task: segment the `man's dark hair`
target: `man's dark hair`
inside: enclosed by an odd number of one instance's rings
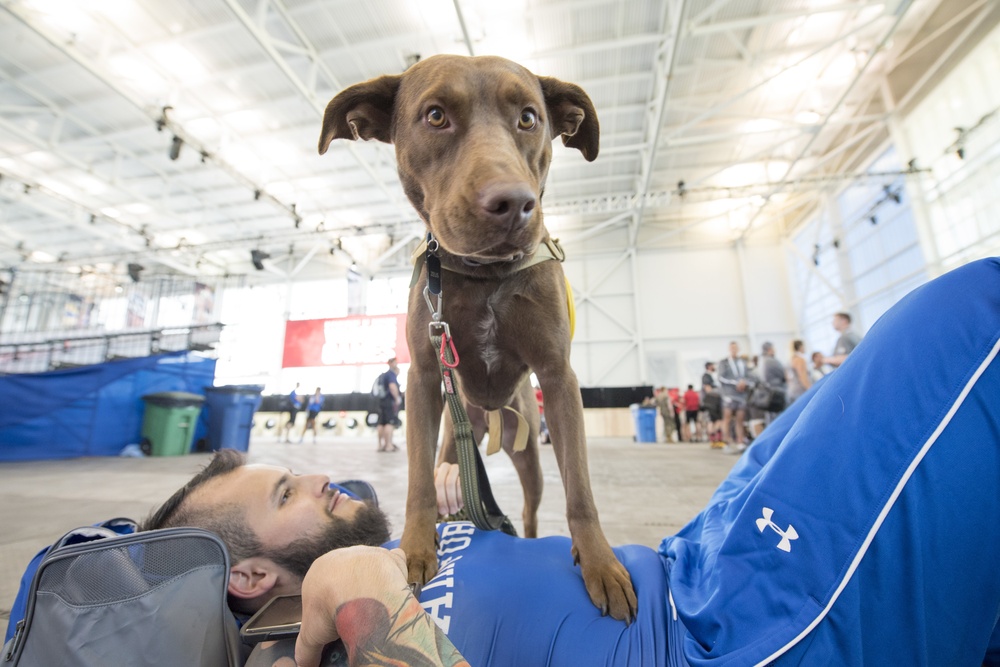
[[[714,365],[714,362],[709,361],[705,363],[705,369],[707,370],[712,366]]]
[[[853,321],[852,320],[851,315],[845,312],[838,312],[834,314],[836,315],[834,316],[842,318],[849,324]]]
[[[139,530],[153,530],[165,528],[194,526],[216,533],[226,546],[233,563],[261,553],[264,548],[247,522],[244,509],[234,502],[210,507],[187,502],[193,492],[210,480],[228,474],[246,464],[243,453],[230,449],[222,449],[216,452],[211,462],[159,507],[151,513],[141,525]]]

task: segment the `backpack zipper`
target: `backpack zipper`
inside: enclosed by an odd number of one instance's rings
[[[25,622],[23,618],[17,622],[15,626],[15,632],[9,644],[9,647],[5,655],[5,662],[10,662],[15,654],[23,633]]]

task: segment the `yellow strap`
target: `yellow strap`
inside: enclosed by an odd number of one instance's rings
[[[489,433],[489,440],[487,448],[487,456],[491,455],[499,451],[501,447],[503,429],[501,412],[498,410],[488,411]]]
[[[570,337],[571,341],[575,332],[575,307],[574,296],[571,284],[568,277],[564,275],[566,291]]]
[[[489,435],[489,442],[487,448],[487,456],[492,455],[500,450],[503,438],[503,418],[502,411],[505,410],[514,415],[518,421],[513,444],[513,451],[517,452],[525,450],[528,437],[528,423],[524,416],[509,406],[505,406],[500,410],[488,411]]]
[[[525,449],[527,443],[528,433],[528,426],[527,421],[524,416],[512,408],[508,407],[503,408],[516,415],[518,425],[515,436],[513,448],[516,453]]]

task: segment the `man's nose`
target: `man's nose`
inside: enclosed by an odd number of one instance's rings
[[[322,496],[328,491],[330,480],[329,476],[316,474],[318,475],[304,475],[299,478],[300,484],[310,493],[317,496]]]

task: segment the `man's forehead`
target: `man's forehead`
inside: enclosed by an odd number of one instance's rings
[[[291,475],[287,468],[264,464],[247,464],[207,481],[199,490],[202,497],[209,497],[215,500],[220,500],[216,496],[220,495],[232,500],[245,499],[249,497],[261,495],[262,491],[266,491],[279,479],[283,476]]]

